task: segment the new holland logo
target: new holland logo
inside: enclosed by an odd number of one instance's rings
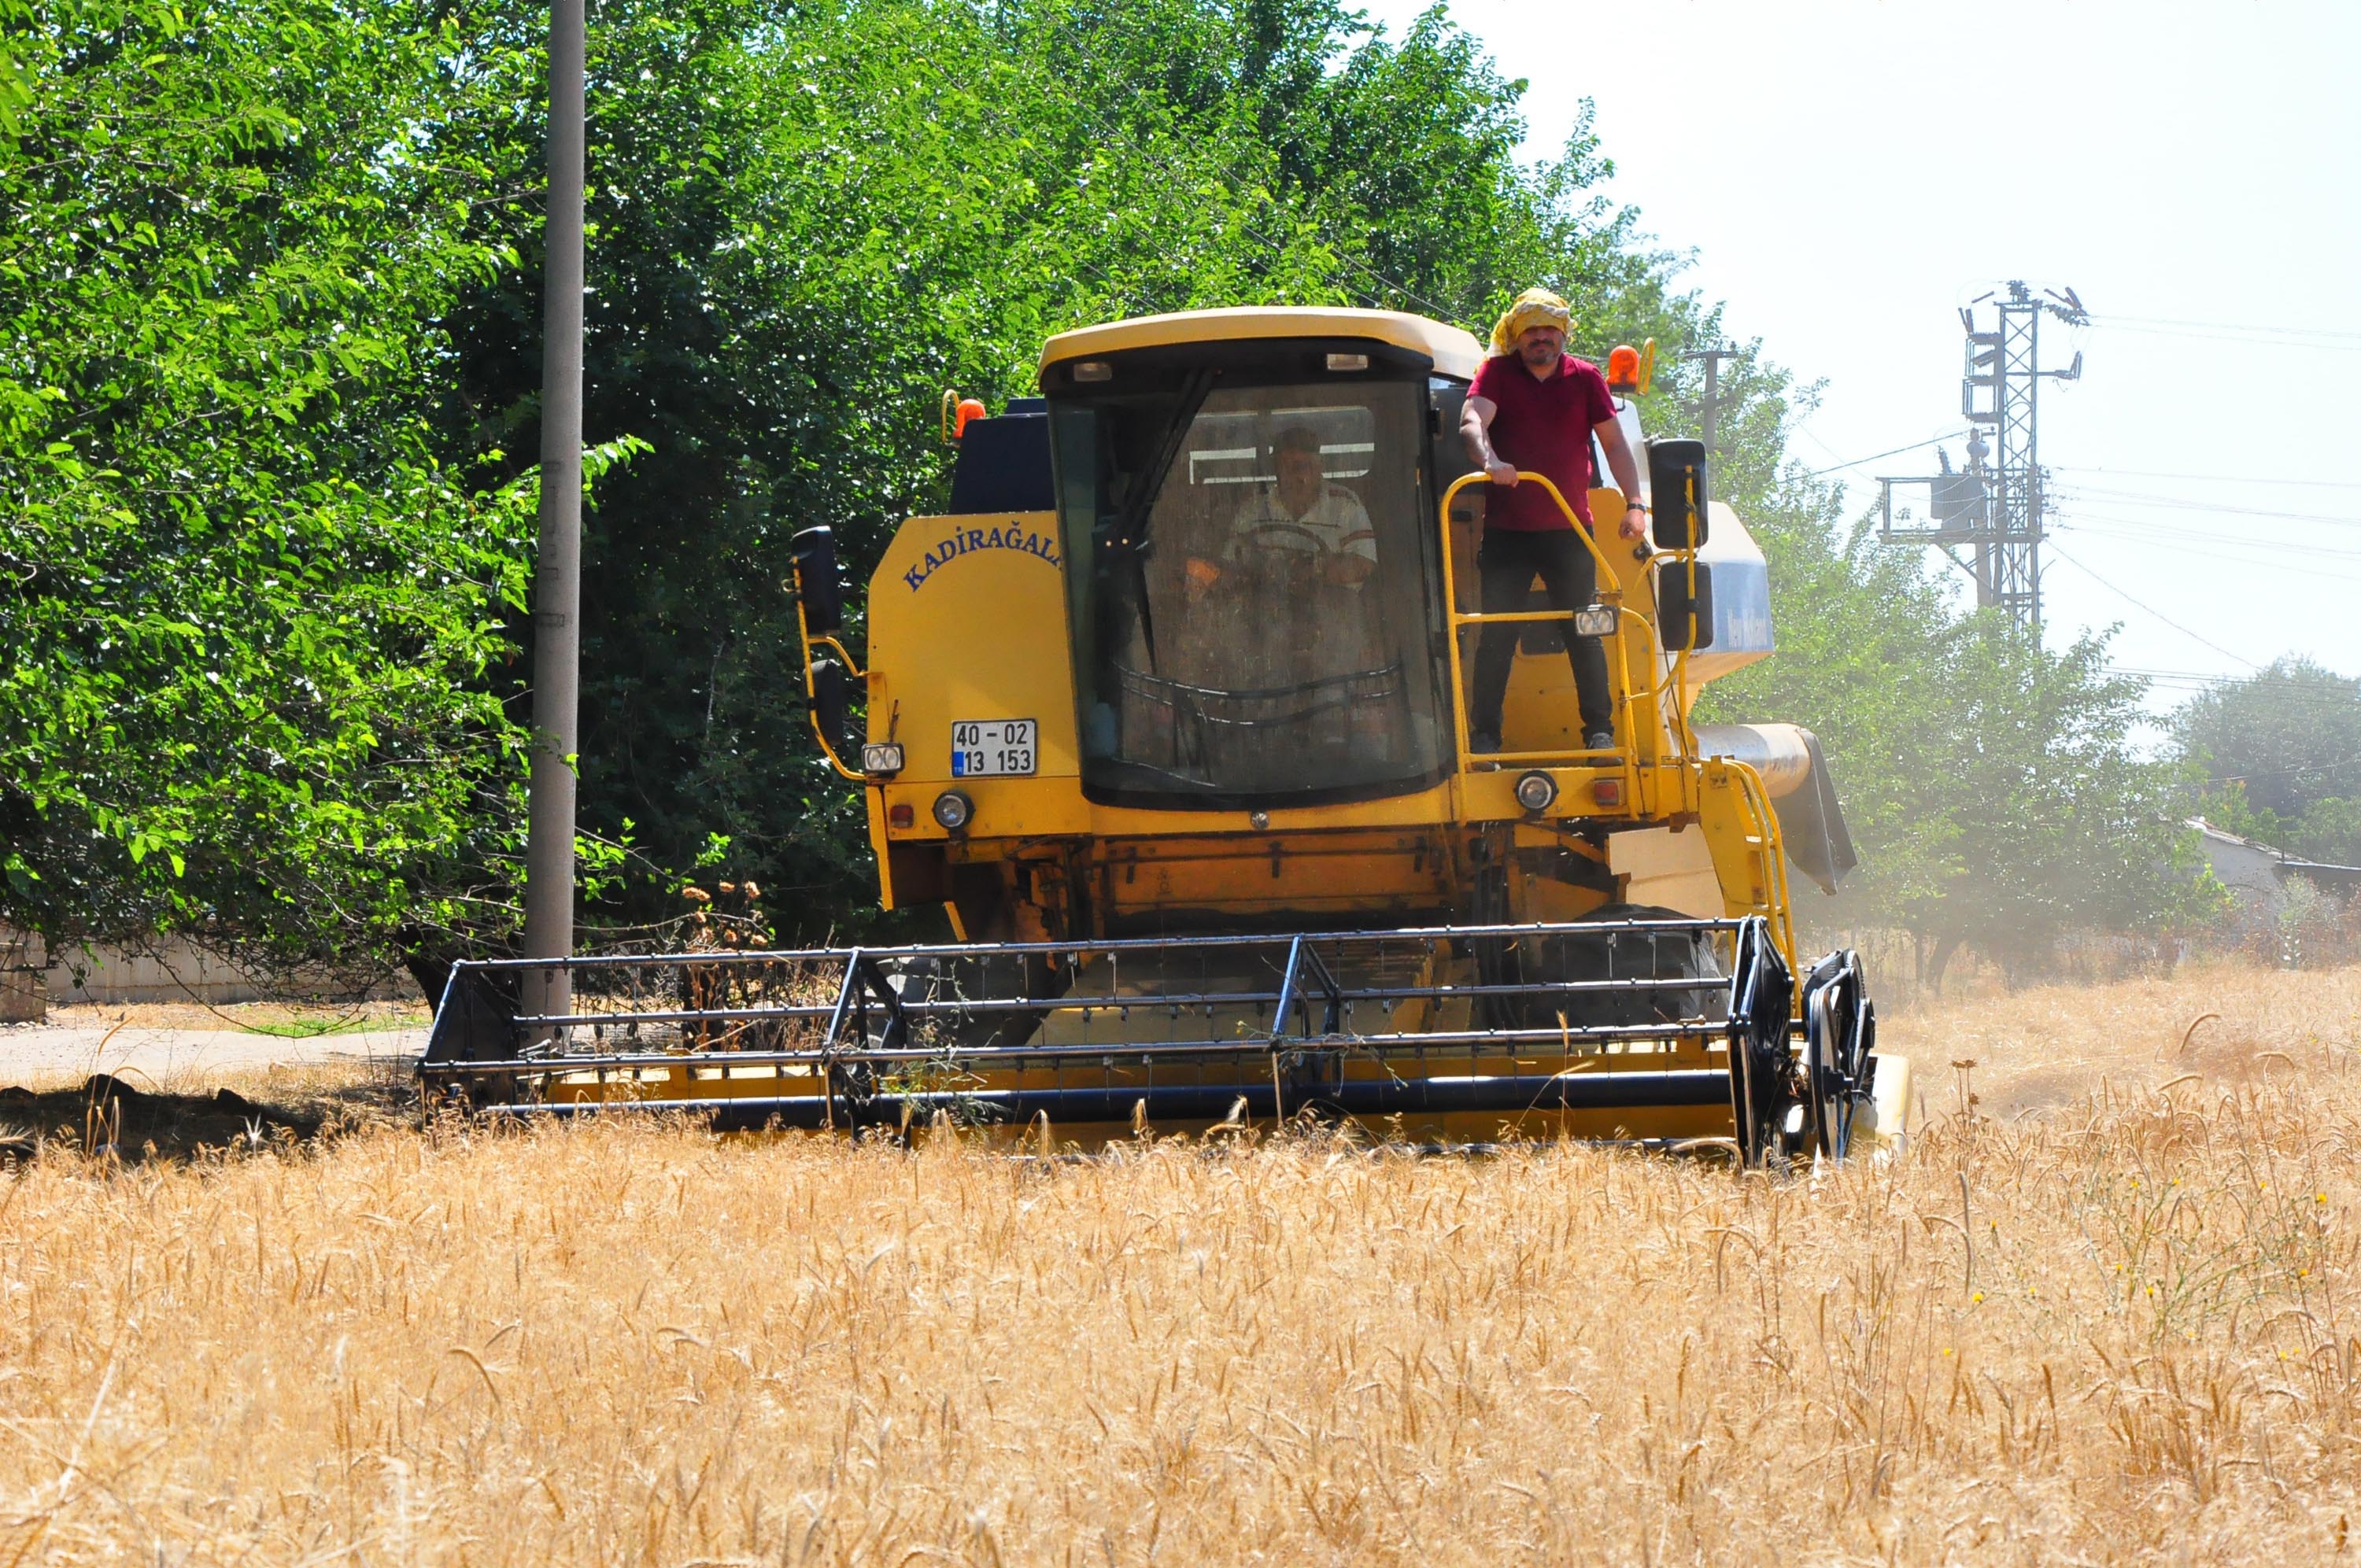
[[[920,564],[905,572],[905,579],[912,592],[917,591],[938,568],[962,555],[987,550],[1016,551],[1033,555],[1056,567],[1060,563],[1054,535],[1027,531],[1014,521],[1006,525],[955,532],[925,554]]]

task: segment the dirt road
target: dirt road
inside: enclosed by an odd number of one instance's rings
[[[378,1007],[358,1013],[242,1006],[227,1008],[134,1006],[56,1009],[47,1023],[0,1025],[0,1082],[39,1088],[103,1072],[146,1080],[159,1091],[189,1091],[204,1089],[224,1073],[244,1076],[276,1066],[389,1066],[415,1058],[424,1047],[427,1031],[423,1017],[412,1010]]]

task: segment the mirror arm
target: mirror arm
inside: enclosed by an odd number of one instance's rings
[[[839,753],[835,738],[829,737],[822,722],[814,648],[823,643],[840,657],[851,677],[865,683],[869,677],[832,632],[813,635],[807,628],[803,597],[797,592],[795,598],[799,646],[802,655],[808,721],[826,760],[839,775],[851,782],[866,782],[866,774],[847,765]]]

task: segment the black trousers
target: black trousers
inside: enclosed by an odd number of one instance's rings
[[[1580,535],[1572,529],[1534,532],[1487,530],[1478,554],[1482,611],[1491,614],[1526,609],[1529,587],[1536,575],[1542,579],[1551,609],[1567,612],[1589,605],[1596,597],[1596,562]],[[1507,685],[1519,639],[1528,625],[1553,624],[1563,630],[1576,689],[1583,732],[1612,729],[1612,712],[1605,652],[1598,638],[1575,636],[1569,623],[1516,622],[1484,626],[1476,652],[1470,718],[1471,731],[1499,736]]]

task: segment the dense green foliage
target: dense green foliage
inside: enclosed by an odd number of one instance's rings
[[[500,939],[512,919],[524,570],[537,436],[542,11],[515,1],[0,0],[9,38],[0,71],[0,826],[7,868],[0,917],[68,938],[175,926],[310,952],[378,953]],[[858,582],[900,518],[943,501],[949,466],[934,423],[940,389],[1022,396],[1042,338],[1081,323],[1205,304],[1298,302],[1408,307],[1482,330],[1506,298],[1538,281],[1576,301],[1585,351],[1654,335],[1665,355],[1649,421],[1664,433],[1693,423],[1678,352],[1720,327],[1598,186],[1609,167],[1586,126],[1554,161],[1521,165],[1521,90],[1436,13],[1398,39],[1373,36],[1332,0],[607,0],[592,13],[588,438],[615,456],[588,517],[582,771],[585,833],[635,850],[588,913],[609,925],[667,915],[675,875],[703,855],[763,882],[807,934],[871,916],[874,889],[854,800],[823,768],[803,723],[784,577],[790,533],[833,524]],[[1866,860],[1841,916],[2029,950],[2064,925],[2152,923],[2183,912],[2166,773],[2129,758],[2132,688],[2103,674],[2096,643],[2046,655],[1960,614],[1927,568],[1844,532],[1828,495],[1783,464],[1795,395],[1783,374],[1752,356],[1725,374],[1719,491],[1752,518],[1772,560],[1784,654],[1715,694],[1723,715],[1806,721],[1828,740]]]
[[[2174,716],[2174,737],[2181,754],[2204,771],[2208,792],[2202,809],[2216,825],[2311,859],[2361,865],[2361,680],[2345,678],[2308,660],[2286,658],[2242,681],[2227,684],[2194,697]]]
[[[466,212],[441,193],[473,176],[421,161],[419,128],[459,95],[445,69],[462,44],[423,11],[288,2],[182,10],[136,0],[5,5],[15,110],[0,126],[0,915],[60,940],[170,927],[229,928],[301,954],[369,949],[416,928],[476,927],[502,901],[514,780],[502,717],[478,678],[510,652],[500,618],[521,591],[523,504],[471,491],[437,457],[420,389],[440,372],[427,320],[513,260],[466,233]]]

